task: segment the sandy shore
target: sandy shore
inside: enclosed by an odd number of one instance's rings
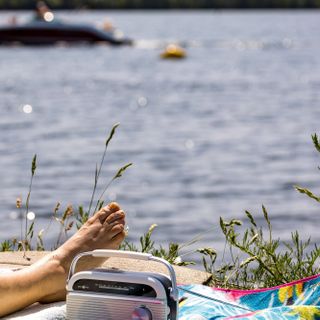
[[[114,268],[118,268],[124,270],[153,272],[168,273],[165,267],[158,263],[150,261],[140,261],[128,259],[116,258],[110,258],[104,263],[104,267]],[[23,252],[0,252],[0,268],[10,268],[8,269],[22,268],[30,265],[45,256],[49,252],[40,252],[32,251],[27,253],[28,260],[23,257]],[[210,276],[208,273],[201,271],[185,267],[174,266],[175,272],[176,270],[177,282],[180,284],[201,284],[206,283]]]

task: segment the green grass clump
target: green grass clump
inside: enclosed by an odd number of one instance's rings
[[[266,228],[259,226],[251,213],[246,210],[246,214],[249,225],[245,230],[240,233],[236,230],[242,226],[242,222],[238,220],[225,221],[220,217],[220,226],[226,241],[222,264],[217,268],[215,267],[217,255],[202,250],[204,264],[206,271],[212,273],[212,284],[223,287],[234,288],[249,289],[275,286],[306,277],[320,272],[319,264],[320,250],[316,245],[312,246],[310,238],[305,242],[301,240],[298,231],[291,232],[291,242],[283,242],[278,239],[274,239],[272,233],[272,226],[266,209],[263,205],[262,208]],[[228,254],[228,259],[224,259],[227,252]],[[210,261],[209,265],[205,258]]]
[[[176,243],[169,243],[168,249],[160,245],[156,247],[154,242],[151,238],[153,232],[157,226],[156,224],[153,224],[145,234],[140,237],[139,246],[138,246],[133,243],[126,241],[121,245],[121,249],[124,250],[135,251],[152,254],[154,256],[162,258],[166,260],[170,263],[175,265],[184,266],[193,265],[196,263],[192,261],[183,261],[180,254],[181,250],[184,246]]]
[[[249,226],[239,231],[243,226],[242,222],[234,219],[230,221],[226,221],[220,217],[220,226],[225,238],[225,248],[222,259],[222,263],[217,268],[217,253],[213,250],[207,248],[198,250],[202,254],[204,269],[212,274],[211,284],[223,287],[247,289],[277,286],[285,283],[303,278],[320,273],[320,249],[316,244],[311,245],[311,237],[305,241],[302,241],[298,231],[291,232],[291,242],[284,242],[279,239],[274,239],[272,229],[272,225],[266,208],[262,205],[262,210],[265,226],[259,226],[250,211],[245,211]],[[295,190],[320,203],[320,197],[316,195],[309,189],[295,186]],[[312,137],[313,143],[317,151],[320,152],[320,145],[318,137],[315,133]],[[225,257],[228,252],[228,258]]]

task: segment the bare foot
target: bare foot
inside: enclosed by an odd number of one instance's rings
[[[60,247],[48,256],[31,266],[31,268],[38,268],[41,266],[47,268],[49,263],[51,270],[50,276],[47,279],[47,285],[45,289],[43,298],[38,301],[45,303],[64,299],[66,294],[65,285],[70,265],[74,257],[81,252],[90,251],[97,249],[118,249],[125,236],[124,228],[125,222],[125,213],[122,211],[117,203],[112,203],[103,208],[87,221],[71,238]],[[91,258],[80,262],[80,269],[87,269],[95,267],[101,264],[105,259]]]
[[[84,224],[78,232],[59,248],[31,266],[6,275],[0,275],[0,296],[6,301],[0,304],[0,317],[19,310],[36,302],[50,302],[64,300],[66,295],[66,280],[70,265],[74,257],[78,254],[85,251],[91,251],[97,249],[117,249],[125,236],[124,228],[125,220],[125,214],[116,203],[111,203],[98,212]],[[92,258],[90,264],[85,264],[86,268],[98,266],[101,260],[95,261]]]

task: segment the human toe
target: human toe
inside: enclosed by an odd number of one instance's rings
[[[113,212],[117,212],[115,211],[121,210],[121,209],[118,203],[116,202],[113,202],[109,203],[107,207],[109,207],[109,209]]]
[[[107,216],[104,222],[104,226],[105,225],[111,224],[118,221],[124,221],[125,219],[125,212],[123,210],[119,210],[115,212],[110,214],[111,215]]]
[[[108,238],[112,239],[119,234],[124,232],[124,224],[115,222],[111,224],[106,228],[105,227],[105,231],[108,236]]]
[[[113,202],[104,207],[96,213],[96,215],[99,219],[102,225],[105,221],[113,212],[122,211],[117,203]]]
[[[123,231],[119,233],[114,236],[112,240],[114,247],[115,248],[119,248],[120,244],[122,243],[126,236],[126,235],[125,231]]]

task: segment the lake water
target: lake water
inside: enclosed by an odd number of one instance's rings
[[[95,166],[100,160],[105,140],[112,125],[117,122],[121,124],[111,144],[102,173],[100,190],[119,167],[131,161],[135,164],[108,189],[105,199],[118,201],[126,211],[130,233],[129,240],[137,242],[140,235],[153,223],[158,223],[153,239],[165,245],[171,241],[186,242],[212,226],[212,230],[194,247],[209,246],[221,250],[224,244],[222,233],[219,229],[219,217],[245,219],[244,210],[249,210],[262,222],[261,203],[269,210],[275,234],[285,240],[289,240],[291,231],[298,229],[305,238],[311,236],[314,242],[319,242],[319,206],[293,190],[295,183],[318,192],[320,183],[319,171],[320,157],[313,147],[310,135],[320,130],[320,39],[317,32],[320,26],[320,11],[164,11],[156,12],[83,11],[79,12],[58,12],[56,16],[71,21],[102,23],[106,16],[136,42],[133,47],[86,46],[29,48],[25,47],[0,47],[0,209],[1,215],[0,240],[20,235],[20,224],[15,206],[16,197],[21,196],[25,202],[28,191],[31,161],[34,154],[38,155],[38,165],[30,201],[30,210],[36,214],[36,231],[47,225],[58,200],[65,208],[68,204],[88,206],[94,179]],[[180,61],[161,60],[159,56],[166,44],[177,41],[187,49],[188,58]],[[55,225],[45,238],[49,246],[56,237],[56,229]],[[15,13],[20,21],[28,20],[30,12]],[[13,12],[0,12],[0,21],[6,22]],[[23,113],[23,105],[32,105],[32,113]]]

